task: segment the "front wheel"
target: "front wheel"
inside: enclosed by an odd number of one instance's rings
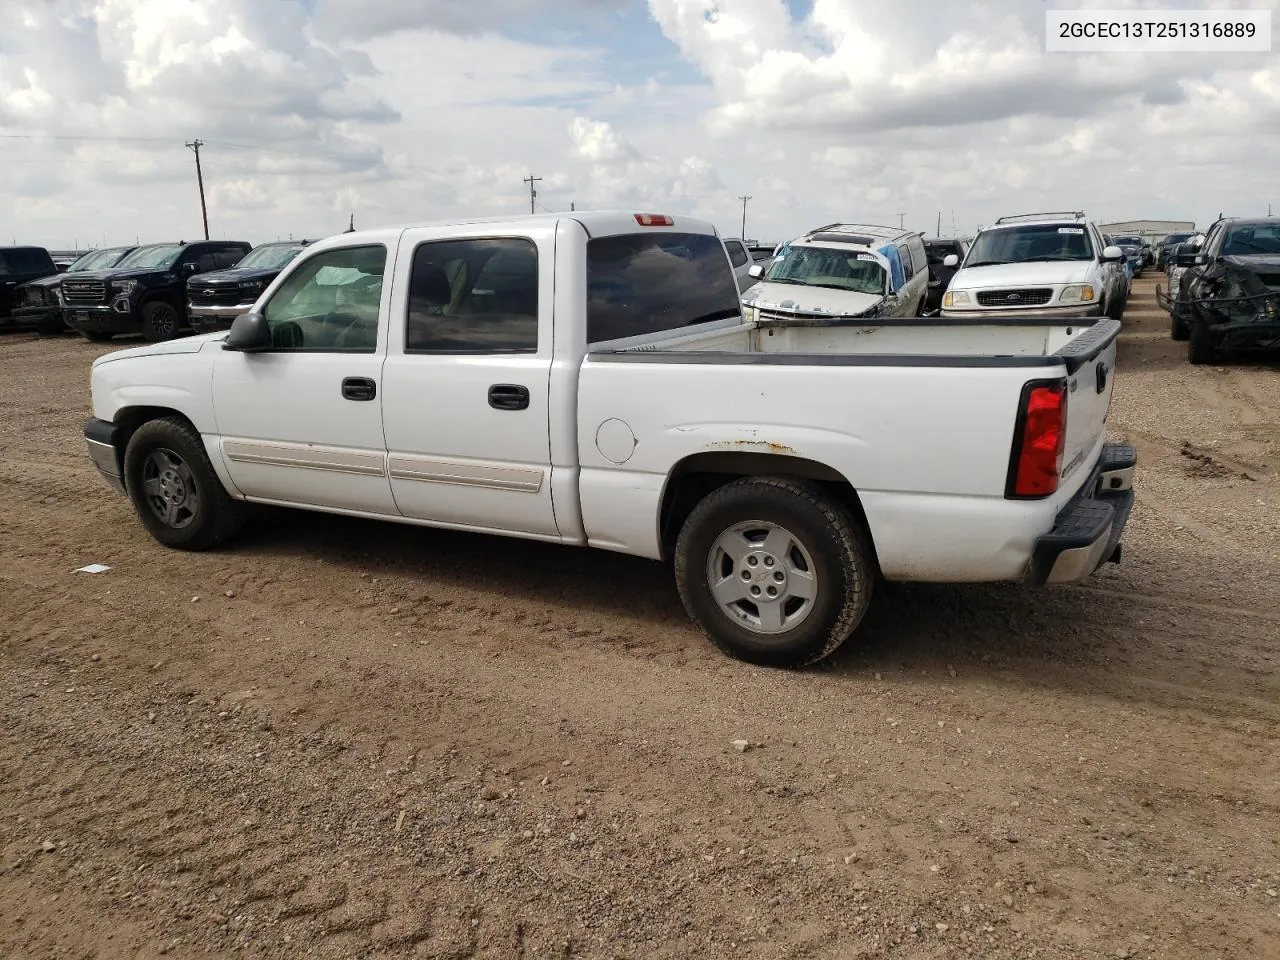
[[[1199,322],[1190,325],[1188,333],[1188,359],[1191,364],[1196,365],[1213,364],[1218,358],[1218,343],[1212,332],[1206,329],[1204,324]]]
[[[1171,313],[1171,338],[1175,341],[1183,342],[1188,340],[1189,336],[1188,326],[1186,321]]]
[[[154,538],[167,546],[189,550],[203,550],[217,545],[237,534],[246,519],[247,507],[228,495],[214,471],[199,435],[190,424],[175,417],[148,421],[132,435],[126,448],[124,464],[127,491],[141,521]]]
[[[873,574],[872,552],[857,520],[843,506],[826,496],[816,485],[786,478],[753,477],[737,480],[709,494],[694,509],[681,530],[675,550],[675,576],[681,599],[691,619],[727,654],[747,662],[776,667],[798,667],[817,662],[832,654],[853,632],[869,606]]]
[[[181,317],[173,305],[163,301],[153,301],[144,305],[141,310],[144,339],[153,342],[167,341],[178,337]]]

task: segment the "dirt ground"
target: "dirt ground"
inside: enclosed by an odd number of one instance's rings
[[[1190,368],[1142,279],[1127,316],[1111,431],[1139,446],[1138,500],[1122,562],[1076,588],[895,586],[880,593],[860,633],[830,665],[800,673],[760,670],[724,658],[688,624],[662,566],[609,554],[313,515],[276,516],[224,551],[190,556],[158,547],[90,467],[79,428],[88,411],[88,361],[104,349],[72,338],[0,335],[0,956],[18,958],[282,957],[1187,958],[1280,958],[1280,363]],[[112,566],[99,576],[71,572],[94,561]]]

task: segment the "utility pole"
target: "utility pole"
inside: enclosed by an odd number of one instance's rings
[[[539,177],[535,177],[531,176],[524,178],[522,182],[529,184],[530,196],[531,214],[536,213],[536,198],[537,194],[535,186],[536,182],[540,182],[543,178]]]
[[[935,236],[940,237],[941,235],[942,212],[939,210],[937,221],[937,230]]]
[[[746,227],[747,205],[752,196],[747,195],[737,197],[743,202],[743,210],[741,232],[740,236],[745,242],[746,236]]]
[[[905,213],[899,213],[900,223],[900,229],[904,229],[904,223]]]
[[[199,148],[204,145],[203,141],[197,139],[184,144],[189,148],[194,150],[201,204],[205,240],[209,239],[207,211],[203,182]]]
[[[576,209],[576,203],[573,201],[571,201],[571,212],[574,212]]]

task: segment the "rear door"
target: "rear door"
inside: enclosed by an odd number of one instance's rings
[[[389,350],[383,374],[383,418],[391,486],[397,507],[407,517],[462,528],[495,530],[545,538],[559,538],[552,500],[548,407],[554,294],[555,226],[550,224],[494,233],[491,228],[419,228],[405,232],[396,262]]]

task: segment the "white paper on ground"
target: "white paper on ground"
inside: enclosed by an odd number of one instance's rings
[[[72,572],[79,572],[95,574],[105,572],[111,569],[111,567],[100,563],[95,563],[77,569]]]

